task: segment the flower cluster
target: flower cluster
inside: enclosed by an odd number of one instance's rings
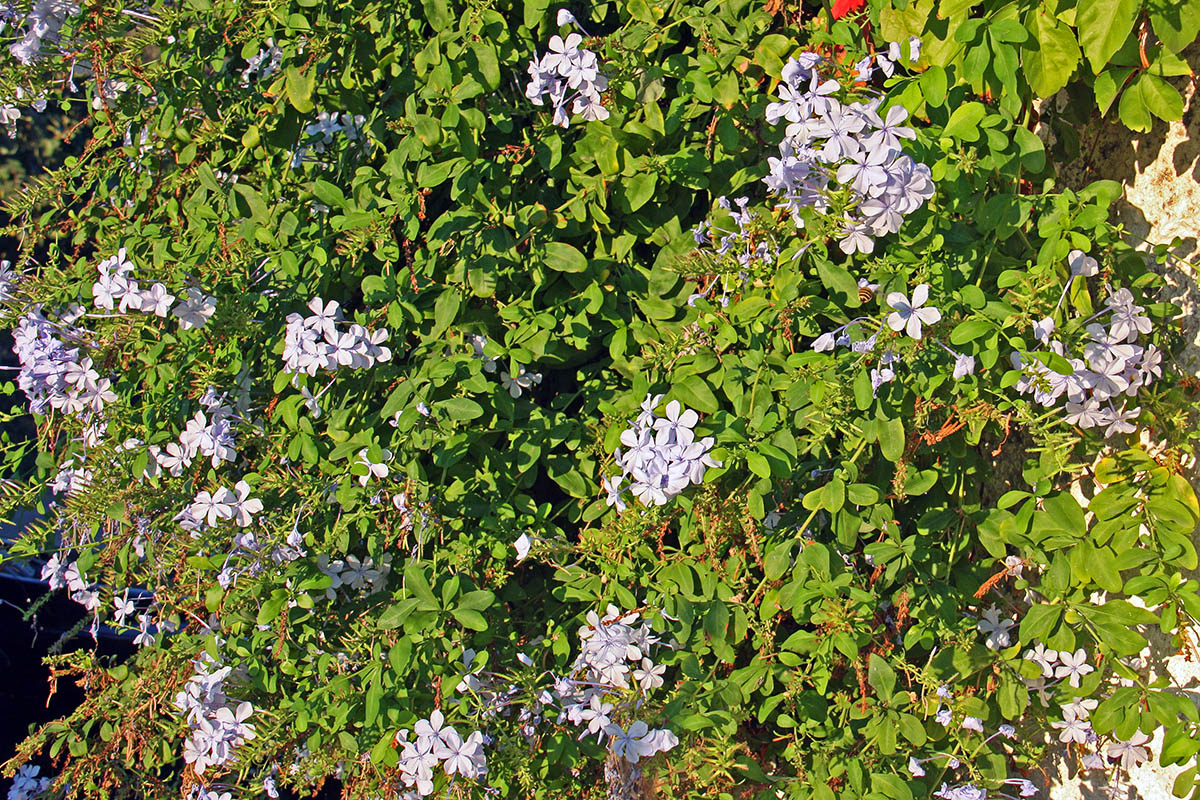
[[[192,765],[196,775],[202,775],[207,768],[225,764],[234,759],[234,751],[243,743],[255,738],[254,725],[246,721],[254,712],[254,706],[248,701],[238,702],[225,694],[225,681],[236,677],[231,666],[221,666],[205,652],[193,662],[195,672],[175,699],[175,704],[183,713],[192,734],[184,749],[185,762]]]
[[[386,328],[371,330],[357,324],[351,324],[346,331],[339,328],[343,316],[338,301],[323,302],[320,297],[314,297],[307,305],[312,314],[306,316],[296,313],[288,314],[283,357],[285,371],[294,374],[305,373],[312,376],[319,370],[335,371],[342,366],[358,369],[369,368],[377,362],[388,362],[392,356],[390,349],[383,345],[389,336]]]
[[[943,768],[943,772],[958,769],[963,766],[963,759],[950,752],[937,752],[925,758],[909,757],[907,768],[912,777],[923,777],[927,774],[924,764],[935,762]],[[933,796],[947,800],[982,800],[988,796],[988,791],[970,782],[957,782],[953,785],[943,782]],[[953,695],[949,686],[943,685],[937,689],[936,695],[938,700],[937,709],[934,716],[937,723],[948,729],[954,724],[954,712],[946,703],[951,703]],[[1016,728],[1010,724],[1001,724],[994,732],[984,738],[982,743],[971,742],[967,748],[968,752],[977,753],[985,745],[998,737],[1012,740],[1017,738]],[[1006,778],[1002,783],[1013,788],[1022,797],[1035,796],[1038,792],[1036,786],[1027,778]],[[959,732],[966,731],[982,735],[986,733],[983,718],[964,714],[958,726]],[[1014,795],[998,792],[998,796],[1010,798]]]
[[[708,467],[720,467],[723,463],[713,459],[710,454],[715,442],[713,437],[696,438],[693,430],[699,419],[698,414],[674,400],[667,403],[662,417],[654,412],[664,395],[648,395],[641,405],[641,412],[621,435],[620,440],[627,450],[614,452],[614,459],[624,474],[603,479],[603,486],[607,493],[606,503],[622,513],[627,507],[622,495],[627,487],[644,506],[665,504],[691,484],[701,485]]]
[[[731,221],[737,226],[737,230],[727,230],[716,227],[706,220],[692,230],[694,240],[697,245],[713,244],[712,236],[719,233],[719,241],[712,249],[716,255],[723,256],[733,253],[744,274],[740,276],[744,283],[749,277],[743,272],[756,262],[768,265],[773,263],[778,254],[777,248],[765,239],[755,235],[750,225],[758,216],[747,208],[749,197],[735,198],[736,211],[725,196],[720,196],[717,202],[720,207],[730,212]],[[705,290],[689,298],[689,305],[693,305],[696,299],[707,296],[715,282]],[[728,303],[727,297],[721,297],[722,306]]]
[[[237,456],[234,424],[238,421],[233,408],[223,403],[219,397],[207,395],[202,400],[208,413],[197,411],[187,423],[177,442],[171,442],[162,447],[153,444],[149,448],[150,457],[144,475],[153,478],[162,470],[176,477],[189,467],[197,456],[210,458],[211,467],[215,468],[223,461],[236,462]]]
[[[216,299],[193,287],[187,288],[185,297],[176,305],[176,296],[172,295],[163,283],[155,283],[148,289],[143,290],[132,276],[134,265],[128,260],[125,248],[120,248],[117,254],[98,263],[99,278],[92,286],[93,302],[96,308],[124,313],[130,311],[138,311],[164,318],[170,313],[179,319],[181,329],[204,328],[216,309]]]
[[[857,353],[869,353],[875,349],[879,332],[884,326],[898,333],[902,331],[910,338],[920,341],[924,335],[924,326],[931,326],[943,319],[940,310],[936,306],[928,305],[930,285],[922,283],[915,287],[910,298],[902,292],[892,292],[887,295],[886,304],[893,310],[882,324],[868,317],[859,317],[833,330],[819,335],[812,344],[812,349],[817,352],[831,351],[838,347],[846,347]],[[887,349],[881,355],[878,366],[871,369],[870,378],[873,395],[877,394],[879,387],[895,379],[895,372],[892,365],[900,359],[893,350]],[[953,380],[960,380],[975,372],[975,357],[954,350],[935,338],[934,342],[954,358]],[[872,284],[866,279],[859,279],[860,292],[865,291],[869,297],[879,288],[878,284]],[[864,323],[875,326],[875,332],[868,337],[856,336],[855,332]]]
[[[364,115],[353,115],[349,113],[327,112],[319,112],[315,121],[308,124],[304,130],[308,143],[298,147],[293,155],[291,165],[293,169],[299,169],[310,152],[323,155],[334,142],[337,135],[342,134],[349,142],[356,142],[364,139],[363,128],[366,121]]]
[[[886,77],[892,77],[895,70],[895,64],[902,60],[902,46],[900,42],[889,42],[887,53],[880,52],[865,57],[855,64],[855,73],[859,80],[866,82],[871,80],[875,69],[879,69]],[[909,48],[908,62],[915,63],[920,59],[920,39],[912,35],[907,41]]]
[[[275,43],[273,38],[267,37],[260,51],[247,59],[247,66],[241,71],[241,82],[243,86],[249,86],[252,80],[263,83],[269,80],[281,66],[283,52]]]
[[[1061,719],[1051,722],[1051,727],[1057,731],[1060,743],[1076,745],[1083,751],[1082,764],[1085,769],[1103,769],[1108,766],[1101,753],[1118,762],[1120,767],[1126,770],[1149,759],[1148,745],[1151,736],[1136,730],[1129,740],[1112,739],[1105,747],[1091,725],[1090,714],[1100,704],[1096,698],[1075,696],[1060,702]],[[1096,670],[1088,662],[1086,650],[1080,648],[1073,652],[1053,650],[1038,642],[1024,653],[1024,659],[1038,666],[1042,673],[1034,678],[1023,678],[1024,683],[1045,707],[1056,692],[1054,688],[1064,681],[1073,689],[1079,689],[1083,678]],[[1087,751],[1094,746],[1094,752]]]
[[[56,333],[67,339],[83,340],[82,334],[72,327],[49,321],[37,309],[21,316],[13,335],[13,349],[20,363],[18,385],[28,399],[31,413],[44,414],[51,408],[81,417],[102,411],[107,403],[114,402],[118,397],[111,389],[111,380],[99,376],[90,357],[80,357],[80,347],[67,345]]]
[[[401,782],[422,797],[433,793],[434,771],[440,766],[447,776],[473,780],[483,777],[487,771],[486,754],[482,748],[490,741],[479,731],[474,731],[464,739],[453,726],[446,724],[441,710],[434,710],[428,719],[417,720],[412,731],[403,728],[396,736],[396,744],[401,749],[399,762]]]
[[[348,555],[343,559],[330,559],[327,554],[318,555],[317,567],[320,572],[330,578],[331,583],[325,590],[326,599],[336,602],[338,589],[344,589],[360,595],[368,595],[386,588],[387,578],[391,568],[391,554],[385,554],[378,566],[369,555],[361,559],[353,555]]]
[[[600,744],[608,739],[610,753],[632,764],[678,745],[678,738],[668,729],[650,729],[646,722],[637,719],[626,727],[614,722],[621,712],[631,713],[639,707],[651,691],[664,685],[665,665],[657,665],[650,659],[651,651],[660,641],[646,621],[635,627],[641,616],[636,612],[623,613],[610,604],[602,618],[592,610],[578,631],[581,649],[574,662],[571,676],[556,683],[556,693],[564,716],[581,729],[579,736],[594,735]]]
[[[518,364],[518,373],[514,376],[505,370],[500,370],[500,378],[503,388],[515,399],[519,398],[525,391],[531,390],[533,386],[540,384],[543,378],[542,374],[538,372],[531,372],[526,366]],[[474,351],[472,357],[483,362],[483,370],[488,373],[495,373],[499,368],[498,364],[499,358],[495,356],[486,356],[484,352],[488,342],[486,336],[475,334],[469,334],[467,338]]]
[[[26,764],[20,768],[14,776],[12,784],[7,792],[7,800],[32,800],[48,792],[53,782],[51,777],[38,777],[41,769],[36,765]]]
[[[1015,352],[1010,357],[1013,368],[1022,372],[1015,388],[1022,393],[1032,393],[1034,401],[1044,406],[1052,406],[1065,396],[1065,421],[1081,428],[1104,428],[1104,436],[1134,433],[1141,407],[1130,408],[1124,397],[1135,397],[1142,387],[1162,376],[1162,355],[1152,343],[1142,346],[1136,343],[1140,335],[1152,332],[1152,322],[1129,290],[1123,288],[1112,292],[1105,302],[1105,308],[1085,321],[1084,359],[1069,357],[1063,343],[1050,337],[1056,326],[1052,315],[1035,324],[1034,333],[1039,348],[1044,345],[1053,354],[1066,360],[1073,371],[1064,374],[1053,369],[1035,355]],[[1073,280],[1098,274],[1098,263],[1077,249],[1069,255],[1071,276],[1060,298],[1059,307]],[[1108,317],[1107,327],[1090,321]]]
[[[9,45],[9,49],[14,58],[24,65],[33,64],[41,58],[44,43],[58,43],[61,29],[67,18],[79,13],[80,7],[69,0],[36,0],[24,22],[25,32],[21,39]]]
[[[822,80],[817,68],[824,62],[821,56],[810,52],[790,60],[783,70],[778,101],[767,106],[766,119],[771,125],[785,119],[788,123],[778,158],[769,158],[769,174],[764,180],[770,193],[781,198],[780,208],[788,209],[797,228],[805,225],[802,211],[810,208],[824,215],[832,208],[842,211],[839,246],[846,254],[873,252],[874,238],[898,231],[905,216],[919,208],[935,191],[929,167],[902,152],[902,139],[915,139],[915,131],[903,125],[909,113],[901,106],[893,106],[880,116],[881,98],[844,105],[833,96],[841,87],[837,80]]]
[[[198,491],[192,503],[179,515],[181,526],[197,532],[205,525],[212,527],[225,520],[231,520],[241,527],[248,527],[253,521],[253,515],[262,511],[263,503],[256,498],[250,498],[251,486],[243,480],[238,482],[232,490],[223,486],[211,493],[204,490]]]
[[[554,110],[553,123],[565,128],[569,126],[571,113],[578,113],[587,121],[599,121],[609,118],[609,111],[602,105],[602,94],[608,87],[608,78],[600,72],[599,60],[596,52],[580,47],[584,39],[579,33],[570,33],[565,40],[559,35],[551,37],[546,55],[529,61],[528,70],[530,80],[525,89],[526,98],[539,107],[544,103],[542,95],[547,95]],[[570,13],[562,9],[558,16],[558,25],[579,24]]]

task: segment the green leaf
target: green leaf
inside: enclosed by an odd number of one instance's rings
[[[955,109],[943,130],[943,135],[972,143],[980,138],[979,124],[986,114],[986,107],[981,103],[972,101],[964,104]]]
[[[670,392],[672,396],[688,407],[704,413],[716,413],[720,408],[717,398],[707,384],[700,376],[690,375],[675,384]]]
[[[418,562],[411,561],[404,567],[404,587],[416,598],[433,608],[441,608],[426,577],[425,572]]]
[[[879,420],[878,430],[880,450],[884,458],[893,463],[898,462],[904,451],[905,441],[903,422],[898,418]]]
[[[285,91],[291,105],[299,112],[303,114],[311,113],[315,108],[312,98],[315,87],[315,73],[312,69],[306,74],[302,73],[299,67],[291,66],[285,70]]]
[[[1171,84],[1159,77],[1149,73],[1144,73],[1135,80],[1132,90],[1135,86],[1141,93],[1143,104],[1154,115],[1165,121],[1170,122],[1182,119],[1184,104],[1181,95]]]
[[[500,80],[500,72],[496,52],[494,48],[482,42],[473,42],[472,47],[479,69],[479,73],[488,89],[494,89],[498,87]]]
[[[847,269],[823,259],[818,259],[816,263],[818,275],[823,285],[832,292],[840,295],[854,305],[858,305],[857,293],[859,288],[857,282]]]
[[[582,272],[587,268],[588,262],[584,254],[572,245],[559,242],[551,242],[546,245],[545,252],[546,265],[559,272],[577,273]]]
[[[1148,13],[1154,32],[1167,48],[1174,53],[1179,53],[1195,41],[1200,33],[1200,0],[1152,0],[1148,5]]]
[[[380,615],[377,622],[378,627],[382,629],[392,629],[401,626],[416,608],[421,601],[417,598],[413,597],[398,602],[384,610]]]
[[[638,210],[654,196],[658,176],[654,173],[641,173],[631,177],[625,181],[623,191],[631,212]]]
[[[951,333],[950,340],[953,345],[960,345],[974,340],[993,330],[993,325],[985,320],[973,319],[966,319],[957,325]]]
[[[287,600],[286,594],[280,593],[280,596],[273,596],[262,603],[258,611],[256,621],[257,625],[266,625],[275,619],[280,613]]]
[[[770,468],[768,460],[757,452],[748,452],[746,455],[747,465],[753,473],[762,478],[770,478]]]
[[[451,25],[453,19],[450,13],[450,4],[445,0],[421,0],[421,4],[423,8],[426,18],[435,31],[443,31]]]
[[[1014,139],[1017,145],[1022,165],[1025,169],[1034,172],[1040,172],[1044,169],[1046,162],[1045,146],[1038,135],[1024,127],[1018,125],[1014,130]]]
[[[1025,644],[1036,640],[1045,641],[1057,626],[1064,612],[1064,607],[1060,605],[1039,604],[1032,606],[1021,621],[1019,629],[1020,641]]]
[[[451,613],[456,620],[465,627],[478,632],[487,630],[488,624],[485,618],[477,611],[471,609],[459,608],[454,608]]]
[[[318,178],[314,183],[313,187],[313,191],[317,198],[322,203],[331,208],[345,209],[346,204],[346,199],[341,189],[337,186],[327,181]]]
[[[764,575],[769,580],[777,580],[786,572],[790,565],[792,541],[778,543],[768,551],[764,561]]]
[[[875,690],[879,697],[885,701],[890,700],[893,694],[897,680],[895,672],[885,659],[878,654],[872,653],[870,657],[868,671],[868,682]]]
[[[452,397],[438,404],[438,406],[446,411],[450,418],[459,421],[464,421],[478,418],[484,413],[482,406],[478,403],[465,397]]]
[[[1127,80],[1134,70],[1127,67],[1114,67],[1101,72],[1095,79],[1093,86],[1096,98],[1097,106],[1102,116],[1106,114]]]
[[[1021,66],[1025,68],[1025,78],[1030,84],[1030,88],[1040,97],[1049,97],[1065,86],[1075,72],[1075,67],[1079,65],[1079,44],[1068,27],[1045,12],[1044,8],[1034,8],[1025,19],[1025,23],[1032,36],[1021,50]]]
[[[456,317],[461,306],[461,297],[459,291],[453,287],[443,291],[438,297],[434,306],[434,325],[429,334],[429,338],[436,338],[451,325]]]
[[[1152,119],[1139,87],[1140,78],[1149,77],[1143,73],[1122,93],[1118,108],[1118,115],[1122,123],[1132,130],[1140,132],[1149,132],[1152,127]]]
[[[260,194],[247,184],[238,183],[233,186],[234,191],[245,201],[247,208],[250,213],[250,219],[261,224],[269,222],[269,213],[267,207]]]
[[[1091,66],[1093,74],[1099,74],[1133,31],[1141,5],[1141,0],[1088,0],[1079,4],[1076,10],[1076,23],[1080,45]]]

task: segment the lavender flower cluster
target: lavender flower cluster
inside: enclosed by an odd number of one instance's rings
[[[588,613],[585,624],[579,628],[580,652],[573,663],[571,676],[556,681],[554,694],[561,707],[560,721],[564,717],[580,728],[579,738],[593,734],[601,745],[608,739],[610,753],[632,765],[678,745],[678,738],[668,729],[650,729],[646,722],[637,719],[626,727],[613,721],[620,716],[628,716],[638,709],[652,691],[663,686],[665,665],[657,665],[650,659],[651,651],[660,641],[646,621],[635,627],[640,618],[639,612],[622,613],[616,606],[609,605],[603,618],[594,611]]]
[[[551,37],[546,55],[531,60],[528,66],[530,78],[525,91],[526,97],[534,104],[540,106],[544,104],[542,95],[546,95],[554,109],[553,122],[565,128],[569,127],[571,113],[578,113],[587,121],[602,121],[609,117],[609,111],[603,106],[601,94],[608,88],[608,79],[600,70],[598,55],[594,51],[580,47],[584,37],[577,33],[570,33],[565,40],[559,35]],[[564,9],[559,11],[557,21],[560,26],[579,23],[570,13]]]
[[[150,457],[143,477],[156,477],[162,470],[177,477],[191,465],[198,455],[209,458],[212,467],[216,469],[222,461],[236,462],[238,455],[236,449],[235,426],[238,418],[234,409],[223,402],[223,397],[211,390],[200,400],[208,412],[198,411],[187,423],[177,442],[171,442],[162,447],[153,444],[149,448]]]
[[[9,45],[9,50],[15,59],[25,65],[33,64],[43,56],[44,45],[57,43],[60,38],[60,32],[67,18],[79,14],[80,6],[68,0],[36,0],[24,21],[25,31],[23,37]]]
[[[643,506],[663,505],[692,484],[701,485],[708,467],[719,467],[723,465],[709,455],[715,443],[713,436],[697,440],[693,429],[699,420],[698,414],[674,400],[667,403],[662,417],[654,411],[665,395],[647,395],[641,406],[641,412],[621,435],[620,442],[628,448],[624,453],[618,448],[613,456],[623,474],[602,479],[607,494],[606,503],[622,513],[628,507],[622,498],[627,487]]]
[[[778,158],[768,158],[770,172],[764,180],[770,193],[781,198],[780,208],[788,209],[797,227],[805,227],[802,210],[811,208],[824,215],[829,211],[833,194],[847,194],[838,246],[847,254],[873,252],[874,238],[898,231],[903,220],[933,195],[934,187],[929,166],[916,162],[902,151],[902,139],[915,139],[915,131],[903,125],[908,113],[902,106],[892,106],[882,118],[879,113],[882,98],[844,105],[833,96],[841,87],[835,79],[822,80],[818,68],[824,61],[820,55],[810,52],[789,60],[782,73],[778,102],[767,105],[767,123],[788,122]]]
[[[985,800],[988,796],[988,791],[970,782],[961,782],[954,785],[944,782],[932,796],[946,800]],[[962,760],[951,753],[938,752],[920,760],[915,756],[909,756],[907,768],[912,777],[923,777],[927,774],[924,764],[931,762],[939,762],[945,771],[958,770],[962,765]],[[953,695],[948,686],[942,685],[937,690],[938,703],[934,718],[937,723],[948,729],[954,724],[954,713],[949,704]],[[1025,778],[1008,778],[1001,782],[1019,792],[1020,797],[1031,797],[1038,793],[1037,785]],[[979,744],[971,746],[975,753],[989,742],[999,737],[1011,740],[1017,737],[1016,728],[1010,724],[1002,724]],[[965,715],[958,724],[961,730],[982,734],[986,733],[983,720],[975,716]],[[994,796],[1010,798],[1014,796],[998,790]]]
[[[184,715],[192,735],[184,749],[185,762],[192,765],[196,775],[202,775],[207,768],[226,764],[235,759],[234,751],[245,742],[255,738],[255,726],[247,721],[255,711],[253,705],[247,701],[239,702],[227,696],[225,686],[227,680],[239,678],[230,666],[221,666],[205,652],[193,662],[195,672],[174,702]]]
[[[320,572],[330,578],[331,583],[325,590],[326,598],[332,602],[337,600],[337,590],[342,589],[362,596],[386,589],[387,577],[391,569],[391,554],[385,554],[378,566],[369,555],[362,558],[349,554],[343,559],[330,559],[327,554],[318,555],[317,567]]]
[[[51,591],[66,588],[71,599],[96,616],[93,625],[93,634],[99,627],[99,611],[102,605],[101,585],[87,580],[77,560],[65,560],[55,553],[42,566],[40,576]],[[140,590],[134,597],[127,589],[113,594],[114,611],[111,622],[117,627],[137,631],[133,641],[136,646],[147,646],[154,644],[158,630],[152,621],[153,594]],[[136,599],[149,600],[149,607],[140,614]],[[129,619],[136,615],[138,624],[136,628],[130,624]],[[174,627],[165,621],[161,629],[165,630]]]
[[[292,169],[299,169],[310,153],[325,154],[328,148],[332,145],[339,134],[351,142],[365,141],[363,128],[366,121],[364,115],[353,115],[349,113],[327,112],[319,112],[315,121],[307,124],[304,131],[310,142],[305,145],[297,147],[292,158],[291,165]]]
[[[39,310],[32,310],[21,317],[13,334],[13,352],[17,355],[20,366],[18,385],[28,400],[31,413],[41,415],[51,408],[82,417],[102,411],[106,404],[117,400],[108,378],[101,378],[89,357],[81,357],[80,346],[69,346],[63,339],[83,342],[84,334],[76,328],[46,319]]]
[[[391,350],[382,344],[389,338],[386,328],[371,330],[357,324],[351,324],[347,330],[338,329],[343,317],[338,301],[323,302],[320,297],[315,297],[307,304],[312,313],[306,317],[296,313],[288,314],[283,357],[285,372],[298,374],[302,372],[312,376],[319,370],[335,371],[342,366],[358,369],[371,368],[375,363],[389,361],[392,356]]]
[[[1052,728],[1058,730],[1058,740],[1064,744],[1073,744],[1086,751],[1082,758],[1083,769],[1104,769],[1108,766],[1101,753],[1118,762],[1120,767],[1126,770],[1149,759],[1148,745],[1151,736],[1137,730],[1128,740],[1114,739],[1104,746],[1091,725],[1090,714],[1099,704],[1098,699],[1085,697],[1069,697],[1066,702],[1060,701],[1061,719],[1051,723]],[[1087,653],[1081,648],[1074,652],[1051,649],[1036,641],[1034,647],[1025,652],[1024,659],[1038,665],[1042,674],[1032,679],[1023,679],[1026,685],[1044,706],[1048,705],[1056,687],[1065,680],[1073,688],[1079,688],[1081,678],[1094,671],[1094,667],[1087,663]]]
[[[737,248],[735,258],[744,271],[754,263],[759,262],[770,265],[778,255],[777,248],[762,237],[756,237],[751,229],[751,224],[758,216],[747,208],[749,197],[735,198],[736,211],[724,195],[717,199],[718,206],[730,212],[731,221],[737,226],[737,230],[727,230],[716,227],[706,220],[692,230],[694,240],[697,245],[711,244],[713,235],[720,234],[719,244],[713,249],[716,254],[722,256],[732,253]],[[690,297],[688,305],[693,305],[696,299],[707,296],[715,282],[708,289]],[[728,301],[724,296],[721,305],[726,305]],[[747,275],[741,275],[743,281],[747,279]]]
[[[1131,408],[1125,397],[1135,397],[1140,389],[1162,375],[1161,354],[1153,344],[1142,346],[1136,343],[1140,335],[1152,332],[1152,322],[1129,290],[1123,288],[1112,292],[1105,302],[1105,308],[1085,321],[1087,335],[1083,359],[1069,357],[1063,344],[1050,338],[1056,326],[1052,315],[1035,324],[1033,332],[1039,347],[1046,346],[1050,352],[1067,359],[1074,370],[1069,375],[1057,372],[1032,355],[1015,352],[1010,357],[1013,368],[1022,371],[1015,388],[1022,393],[1032,393],[1035,402],[1050,407],[1065,395],[1065,421],[1083,428],[1104,428],[1104,436],[1133,433],[1141,407]],[[1071,275],[1060,297],[1059,307],[1073,280],[1097,275],[1098,263],[1077,249],[1068,255]],[[1090,321],[1108,317],[1107,327]]]
[[[49,777],[39,777],[40,767],[36,765],[26,764],[20,768],[14,776],[12,784],[7,793],[7,800],[32,800],[47,793],[51,787],[53,779]]]
[[[106,259],[98,264],[99,279],[92,286],[93,302],[96,308],[124,313],[133,310],[165,318],[170,313],[179,319],[181,329],[204,328],[216,309],[216,299],[193,287],[186,289],[186,297],[172,307],[176,299],[163,283],[154,283],[150,289],[142,290],[132,275],[135,266],[128,260],[125,248],[120,248],[117,254]]]
[[[434,790],[433,780],[435,770],[440,766],[447,776],[475,780],[485,776],[487,771],[486,754],[482,747],[491,741],[480,731],[474,731],[464,739],[453,726],[444,724],[445,720],[441,710],[434,710],[429,718],[417,721],[412,731],[403,728],[396,736],[396,744],[401,750],[399,763],[401,782],[422,797],[432,794]]]
[[[647,621],[637,624],[641,618],[639,612],[623,612],[611,604],[603,616],[592,610],[579,630],[580,650],[566,676],[550,676],[553,682],[525,704],[518,698],[523,692],[506,677],[477,668],[476,651],[468,649],[463,653],[463,664],[468,670],[455,689],[458,694],[472,697],[482,704],[485,717],[510,714],[513,706],[521,705],[518,720],[521,732],[532,745],[537,739],[538,727],[557,706],[556,724],[570,723],[578,729],[577,739],[594,736],[598,744],[605,745],[612,756],[604,766],[609,798],[628,798],[640,775],[639,762],[677,746],[678,738],[668,729],[653,729],[635,716],[656,689],[663,687],[666,666],[652,662],[652,651],[660,642]],[[522,652],[516,658],[524,666],[533,666],[534,661]]]
[[[526,366],[518,364],[518,373],[515,377],[505,370],[500,370],[500,379],[503,387],[513,399],[517,399],[526,391],[531,390],[533,386],[540,384],[543,378],[541,373],[530,371]],[[484,350],[488,342],[487,337],[477,334],[470,334],[467,338],[473,349],[473,358],[483,361],[483,368],[485,372],[494,373],[498,370],[498,357],[485,355]]]
[[[267,37],[264,42],[264,47],[260,48],[259,52],[247,59],[247,66],[241,71],[241,82],[243,86],[249,86],[252,80],[261,83],[265,83],[277,72],[281,65],[283,52],[275,43],[273,38]]]

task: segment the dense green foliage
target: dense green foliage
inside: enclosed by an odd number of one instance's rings
[[[671,729],[681,740],[633,777],[661,797],[926,798],[944,784],[1007,791],[1035,771],[1072,698],[1089,699],[1096,742],[1072,744],[1070,758],[1094,754],[1118,781],[1104,747],[1166,726],[1163,761],[1184,763],[1200,749],[1200,718],[1191,702],[1142,677],[1133,663],[1154,628],[1169,636],[1200,617],[1193,532],[1200,509],[1181,471],[1196,426],[1169,357],[1172,306],[1155,300],[1160,279],[1108,221],[1118,184],[1059,191],[1026,103],[1057,88],[1028,69],[1012,81],[1028,24],[1075,33],[1020,2],[977,16],[969,3],[871,7],[835,23],[824,8],[738,2],[604,2],[574,11],[607,79],[606,118],[560,126],[524,95],[528,61],[569,28],[543,0],[414,3],[192,0],[132,7],[89,5],[62,26],[60,52],[4,69],[0,85],[58,92],[74,62],[88,62],[81,95],[51,95],[51,103],[89,104],[92,136],[84,152],[28,185],[6,208],[21,248],[4,306],[13,327],[33,308],[56,320],[76,301],[88,311],[60,329],[112,386],[95,412],[41,408],[36,442],[5,444],[11,470],[36,448],[37,476],[6,489],[5,510],[36,506],[48,513],[4,557],[70,560],[101,600],[94,619],[115,625],[112,599],[133,586],[153,592],[143,647],[119,664],[81,652],[55,661],[88,688],[78,712],[33,731],[9,770],[33,760],[70,796],[168,798],[199,790],[260,794],[265,777],[304,792],[336,779],[349,797],[401,796],[399,732],[439,709],[459,727],[487,732],[487,775],[470,781],[436,771],[437,792],[517,797],[616,796],[613,752],[546,707],[532,734],[520,714],[574,664],[589,612],[638,611],[663,641],[654,654],[665,682],[615,723]],[[904,151],[929,167],[935,193],[865,254],[839,247],[853,191],[832,192],[828,213],[806,208],[800,229],[762,188],[786,125],[765,122],[790,58],[814,50],[843,104],[883,96],[912,114]],[[1034,375],[1070,376],[1116,291],[1125,289],[1154,326],[1138,339],[1167,353],[1161,378],[1129,391],[1130,429],[1080,426],[1019,390]],[[613,454],[647,394],[698,412],[696,436],[716,439],[702,482],[657,505],[613,509],[600,482],[620,472]],[[254,705],[253,732],[230,761],[197,773],[183,757],[190,727],[174,704],[201,653],[235,670],[228,693]],[[338,300],[349,324],[386,330],[390,356],[306,374],[285,368],[290,314],[307,315],[311,299]],[[123,249],[141,285],[214,300],[208,319],[102,307],[96,268]],[[236,453],[155,468],[199,413],[228,420]],[[180,526],[184,509],[244,480],[261,505],[245,525]],[[743,239],[773,255],[742,261],[697,244],[694,226],[738,227],[717,197],[749,197]],[[923,284],[941,315],[918,339],[887,324],[893,291],[913,298]],[[1125,30],[1098,34],[1075,16],[1090,68],[1119,83]],[[920,33],[925,53],[863,83],[852,65],[888,44]],[[1084,655],[1092,668],[1039,692],[1034,645]],[[813,348],[815,338],[860,317],[853,347]],[[503,714],[489,691],[455,688],[470,670],[507,691]],[[1166,75],[1183,27],[1165,34],[1151,9]],[[1067,353],[1040,346],[1032,326],[1049,317]],[[1097,260],[1095,275],[1077,272],[1077,250]],[[336,127],[311,128],[320,113],[342,115]],[[1159,79],[1143,70],[1123,98]],[[212,386],[229,410],[214,416]]]

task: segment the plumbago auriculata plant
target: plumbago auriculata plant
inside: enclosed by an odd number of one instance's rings
[[[43,0],[4,7],[0,102],[10,137],[36,141],[50,112],[76,119],[84,147],[7,199],[0,300],[12,340],[2,508],[39,516],[3,548],[0,562],[46,583],[30,614],[51,614],[66,597],[77,623],[46,657],[58,676],[76,678],[86,698],[71,715],[35,726],[4,767],[13,800],[62,797],[214,800],[337,792],[351,798],[454,796],[983,798],[1038,796],[1050,749],[1116,789],[1141,762],[1187,763],[1200,747],[1196,707],[1145,670],[1153,629],[1179,640],[1200,614],[1193,532],[1200,510],[1184,474],[1195,427],[1160,280],[1108,220],[1116,184],[1056,190],[1051,157],[1011,99],[977,96],[944,65],[931,70],[920,37],[878,41],[880,3],[611,2],[550,8],[545,2],[197,2],[100,5]],[[1194,767],[1175,786],[1191,793]]]

